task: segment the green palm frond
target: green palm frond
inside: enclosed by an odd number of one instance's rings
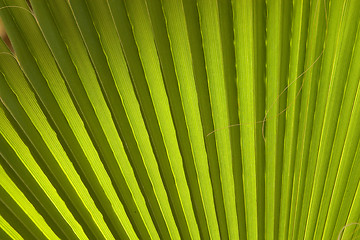
[[[116,0],[30,0],[0,0],[0,16],[11,42],[14,53],[0,40],[0,239],[250,239],[357,239],[360,219],[360,63],[360,0]]]

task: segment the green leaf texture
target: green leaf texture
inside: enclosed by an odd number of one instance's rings
[[[312,239],[357,239],[360,235],[360,4],[358,0],[53,0],[0,0],[0,15],[13,50],[0,40],[0,239],[97,239],[214,239],[283,240]]]

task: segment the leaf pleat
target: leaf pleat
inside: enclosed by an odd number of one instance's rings
[[[153,102],[153,106],[143,104],[142,110],[149,119],[157,119],[159,126],[147,124],[151,136],[153,136],[152,142],[158,159],[163,159],[158,163],[161,171],[175,216],[180,233],[182,238],[200,238],[199,232],[192,205],[191,198],[185,174],[182,157],[178,146],[175,128],[173,124],[169,105],[160,65],[153,36],[152,28],[150,18],[147,11],[145,1],[126,1],[126,8],[131,22],[135,40],[129,41],[125,34],[122,26],[118,23],[117,28],[124,47],[126,50],[128,64],[133,77],[133,83],[135,84],[148,86],[148,89],[141,89],[137,86],[138,92],[138,98],[143,98],[143,103],[148,103]],[[118,9],[113,1],[110,3],[114,10]],[[114,16],[121,16],[120,12],[113,12]],[[144,70],[144,76],[140,75],[142,67]],[[139,58],[137,55],[136,45],[139,50]],[[128,44],[132,42],[136,42],[132,47]],[[119,19],[116,23],[125,22]],[[153,112],[148,112],[153,108]]]
[[[358,27],[356,41],[354,47],[348,76],[348,80],[344,94],[340,116],[338,122],[337,130],[334,141],[334,147],[332,150],[328,173],[325,184],[325,188],[334,184],[335,178],[340,181],[343,176],[339,175],[334,173],[340,171],[339,164],[345,164],[344,160],[340,161],[342,153],[348,148],[350,147],[348,136],[350,135],[350,131],[358,131],[355,129],[350,129],[350,124],[352,120],[356,116],[358,109],[358,103],[360,84],[359,85],[360,75],[360,71],[356,66],[359,61],[359,53],[360,48],[359,33],[359,25]],[[324,230],[324,235],[330,234],[332,230],[334,235],[341,229],[340,224],[344,224],[348,215],[350,207],[348,203],[353,200],[356,189],[356,187],[359,182],[358,174],[357,171],[359,162],[357,153],[353,159],[351,170],[346,170],[346,175],[343,178],[348,179],[346,185],[345,192],[339,195],[338,195],[336,203],[326,209],[323,210],[322,205],[319,210],[328,211],[327,215],[332,214],[339,205],[341,205],[335,227],[333,227],[335,223],[332,221],[326,221],[326,226],[330,226],[333,228],[327,227]],[[318,220],[318,225],[319,227],[322,222]],[[345,141],[347,142],[346,146],[344,145]],[[323,198],[326,198],[325,192]],[[341,127],[343,126],[348,126],[345,128]],[[342,189],[337,190],[342,192]],[[353,141],[357,141],[355,138]]]
[[[326,178],[323,189],[333,189],[333,191],[322,191],[322,204],[319,208],[320,214],[317,221],[317,228],[318,232],[315,235],[319,234],[324,231],[325,236],[327,236],[326,232],[335,225],[334,221],[327,221],[325,217],[325,212],[328,211],[327,215],[332,214],[334,210],[333,207],[340,208],[340,202],[343,196],[351,165],[355,164],[355,149],[352,149],[352,145],[358,141],[357,129],[352,121],[359,121],[356,119],[358,110],[357,102],[359,87],[360,72],[356,65],[359,60],[358,54],[359,48],[359,24],[351,31],[356,31],[356,42],[353,49],[350,63],[349,71],[342,74],[341,79],[347,79],[346,86],[343,97],[339,114],[333,146],[331,150],[331,154],[328,164],[328,170],[326,174]],[[359,15],[356,11],[348,14],[348,19],[353,18],[357,18],[359,23]],[[349,160],[343,161],[344,154],[350,154],[348,159],[354,159],[353,161]],[[338,189],[338,181],[346,181],[340,186],[344,189]],[[330,228],[326,231],[323,229],[325,222]],[[349,5],[349,10],[352,10],[352,8],[357,6]],[[356,185],[357,181],[352,183],[348,182],[349,185],[352,184]],[[333,231],[340,231],[339,228]],[[346,24],[348,29],[350,24]],[[352,4],[357,4],[359,3],[352,2]]]
[[[265,58],[265,54],[260,54],[265,49],[265,43],[264,26],[256,23],[255,18],[261,23],[265,21],[264,17],[265,3],[233,1],[234,15],[235,49],[236,57],[237,79],[238,99],[239,111],[242,157],[242,175],[244,186],[244,199],[246,227],[246,236],[250,239],[258,239],[263,235],[264,225],[264,204],[263,200],[264,196],[264,144],[261,133],[261,124],[258,124],[264,119],[264,107],[265,103],[264,92],[265,86],[264,82],[265,70],[264,66]],[[240,233],[245,235],[245,232]],[[257,202],[257,204],[252,203]]]
[[[1,120],[1,136],[0,140],[3,147],[2,158],[7,162],[16,164],[18,169],[27,170],[28,172],[22,176],[24,181],[44,205],[53,217],[57,216],[56,223],[67,238],[72,237],[76,239],[87,238],[81,227],[66,206],[64,202],[56,192],[56,190],[41,169],[32,156],[29,150],[16,133],[14,128],[11,127],[11,123],[6,119],[5,112],[2,107],[0,114]],[[26,221],[31,221],[38,227],[31,227],[31,231],[34,236],[41,239],[52,238],[58,238],[49,226],[43,220],[40,214],[35,214],[36,210],[23,194],[10,179],[3,170],[1,181],[2,191],[1,195],[2,202],[20,219]],[[27,219],[18,215],[28,215]],[[31,210],[34,213],[26,213]]]
[[[291,25],[289,24],[291,19],[292,5],[291,1],[266,1],[267,5],[266,38],[266,113],[264,120],[266,120],[265,127],[265,162],[266,166],[265,171],[265,239],[278,239],[278,229],[274,224],[279,221],[280,207],[281,177],[284,148],[285,114],[279,114],[286,106],[286,96],[287,92],[284,90],[287,85],[288,68],[287,63],[289,60],[289,50],[290,46],[289,42]]]
[[[19,233],[14,229],[12,225],[1,216],[0,215],[0,219],[1,233],[0,234],[1,238],[5,240],[10,239],[21,240],[23,239]]]
[[[231,37],[231,35],[226,35],[226,29],[224,29],[222,21],[231,21],[232,18],[222,17],[232,13],[230,12],[226,2],[218,1],[200,1],[197,1],[199,14],[201,34],[202,36],[205,60],[205,66],[207,74],[210,102],[212,109],[212,115],[215,129],[223,128],[231,124],[230,121],[228,105],[229,101],[227,81],[234,81],[234,76],[225,65],[229,59],[224,59],[230,56],[225,53],[232,47],[226,39]],[[235,193],[234,171],[232,157],[230,129],[226,128],[214,133],[218,158],[219,171],[221,187],[221,195],[225,212],[225,216],[219,216],[226,225],[227,232],[221,231],[223,238],[237,239],[239,236],[236,202],[234,197]]]
[[[58,38],[66,43],[58,52],[53,46],[53,53],[57,60],[65,78],[82,114],[83,118],[87,125],[99,150],[106,161],[105,165],[109,174],[116,186],[116,190],[123,200],[128,213],[133,219],[132,221],[137,222],[136,226],[144,237],[150,237],[147,228],[150,228],[155,238],[157,234],[139,187],[132,169],[131,165],[128,160],[120,138],[114,124],[110,124],[112,119],[110,111],[107,106],[99,85],[97,81],[97,77],[87,53],[86,48],[82,43],[81,35],[77,30],[75,21],[71,18],[69,6],[61,1],[58,4],[52,3],[51,7],[54,9],[63,9],[60,11],[54,11],[54,13],[62,13],[63,15],[53,17],[57,17],[58,24],[51,26],[49,30],[44,29],[43,31],[56,35],[51,29],[56,29],[58,25],[61,32]],[[46,6],[46,3],[37,3],[33,5],[35,11],[43,11],[40,7]],[[48,37],[48,42],[54,46],[61,46],[61,42],[57,41]],[[46,21],[50,26],[51,19],[47,16],[42,15],[43,12],[39,12],[38,17],[48,17]],[[62,17],[72,22],[59,24]],[[66,45],[69,52],[68,58],[65,54],[67,52]],[[125,188],[119,186],[127,186],[128,190]],[[145,226],[140,225],[144,222]],[[72,25],[72,31],[69,29]],[[44,12],[45,14],[50,12]]]
[[[287,102],[286,109],[282,109],[281,112],[286,110],[286,120],[284,142],[284,151],[282,169],[280,209],[278,237],[280,239],[287,238],[289,229],[287,227],[289,223],[291,202],[291,195],[293,188],[293,180],[296,151],[300,112],[302,79],[304,78],[303,74],[306,69],[304,69],[307,32],[309,20],[308,18],[310,5],[310,1],[295,1],[293,8],[290,47],[289,72],[287,82]]]
[[[34,148],[42,158],[43,164],[47,165],[49,170],[68,194],[73,197],[71,200],[80,212],[84,219],[89,219],[91,215],[100,220],[102,217],[91,200],[87,202],[85,199],[91,199],[89,194],[86,189],[72,164],[61,146],[61,143],[57,139],[56,134],[47,123],[45,115],[41,112],[41,108],[37,104],[35,96],[31,90],[15,60],[12,61],[2,62],[0,64],[4,72],[7,73],[8,79],[13,79],[9,82],[1,81],[1,88],[10,90],[11,86],[14,92],[13,94],[0,94],[9,111],[26,135],[28,140],[33,144]],[[98,228],[106,228],[102,231],[109,231],[105,223],[100,221],[94,225],[104,225]],[[98,227],[93,227],[91,221],[87,221],[89,228],[96,231]],[[10,54],[8,57],[12,57]],[[81,211],[82,207],[84,211]]]
[[[74,144],[78,144],[79,150],[75,151],[75,147],[72,147],[73,153],[83,155],[75,158],[78,160],[85,160],[90,167],[85,169],[89,174],[87,179],[95,185],[99,194],[103,200],[102,203],[109,202],[109,204],[102,204],[108,213],[109,217],[113,219],[112,223],[118,226],[114,228],[121,235],[127,235],[126,230],[131,235],[135,234],[128,218],[116,193],[96,150],[92,143],[90,138],[85,129],[84,124],[75,107],[62,77],[41,33],[32,15],[28,14],[28,19],[21,24],[14,28],[14,35],[18,34],[18,40],[24,36],[25,40],[29,33],[33,38],[19,42],[20,47],[30,49],[25,51],[23,56],[18,55],[20,60],[23,57],[29,59],[28,64],[24,69],[35,90],[43,98],[42,101],[54,121],[61,126],[59,131],[71,136],[63,138]],[[17,10],[14,8],[10,10],[13,17],[21,16]],[[35,48],[40,45],[42,48]],[[122,224],[127,226],[123,228]]]
[[[343,91],[346,82],[347,72],[350,63],[352,48],[343,49],[342,46],[348,44],[353,45],[357,27],[357,23],[350,26],[346,23],[347,17],[352,18],[359,14],[351,15],[352,11],[358,12],[352,8],[350,1],[333,1],[330,7],[330,19],[327,32],[324,55],[319,83],[319,90],[317,96],[314,118],[314,123],[309,154],[309,165],[306,178],[300,225],[298,238],[312,238],[317,215],[317,211],[321,198],[317,194],[321,195],[325,178],[330,153],[335,133],[337,118],[339,113]],[[342,11],[336,11],[339,7]],[[332,14],[338,14],[333,17]],[[338,78],[343,80],[336,80]]]
[[[318,1],[312,1],[310,4],[310,12],[308,28],[308,36],[306,48],[306,53],[304,71],[304,76],[300,79],[301,83],[301,102],[296,150],[295,159],[291,201],[288,238],[291,239],[296,238],[298,232],[299,224],[298,225],[301,213],[305,182],[308,165],[308,157],[311,135],[313,127],[314,115],[317,92],[318,86],[318,82],[324,50],[323,49],[323,44],[327,23],[326,9],[328,8],[327,2],[320,0]]]
[[[165,223],[170,235],[174,238],[178,238],[178,231],[168,199],[164,184],[161,177],[158,165],[156,161],[155,154],[151,144],[146,126],[148,126],[146,113],[143,120],[141,107],[143,104],[152,105],[151,101],[144,102],[144,99],[137,99],[138,91],[142,93],[146,91],[146,86],[142,85],[140,90],[137,85],[133,85],[127,68],[127,64],[122,47],[119,41],[119,35],[114,22],[108,5],[101,4],[98,2],[88,1],[87,5],[96,29],[100,37],[100,41],[108,62],[111,73],[113,76],[118,93],[123,103],[126,114],[130,121],[131,127],[134,132],[134,136],[138,144],[141,155],[145,159],[144,164],[154,188],[156,197],[164,219]]]

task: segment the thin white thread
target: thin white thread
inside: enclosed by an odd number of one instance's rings
[[[355,223],[351,223],[344,225],[346,226],[343,226],[338,235],[337,240],[340,240],[342,237],[342,235],[346,228],[353,225],[360,225],[359,223],[353,222]]]
[[[228,126],[216,129],[207,134],[206,137],[207,137],[216,132],[222,130],[237,126],[249,125],[262,123],[262,137],[265,143],[266,140],[265,137],[265,122],[279,116],[283,113],[295,103],[303,87],[304,83],[304,81],[303,81],[297,94],[294,101],[290,104],[284,109],[280,112],[274,116],[269,118],[267,116],[270,110],[273,106],[280,98],[289,87],[300,78],[306,74],[319,60],[323,54],[325,49],[323,49],[319,55],[311,65],[298,76],[289,84],[288,84],[278,96],[276,100],[271,104],[269,108],[265,113],[264,119],[260,121],[257,121],[249,123],[240,123],[228,125]],[[324,1],[324,6],[325,18],[326,26],[328,26],[327,12],[325,0]]]

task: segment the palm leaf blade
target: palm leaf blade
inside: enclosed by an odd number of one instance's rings
[[[0,0],[0,14],[14,51],[10,51],[2,40],[0,47],[0,237],[6,239],[335,239],[356,237],[356,222],[360,220],[359,195],[359,149],[360,131],[357,125],[360,120],[359,89],[359,2],[355,0],[276,1],[272,0],[241,1],[197,0],[123,0],[119,1],[61,0]]]

